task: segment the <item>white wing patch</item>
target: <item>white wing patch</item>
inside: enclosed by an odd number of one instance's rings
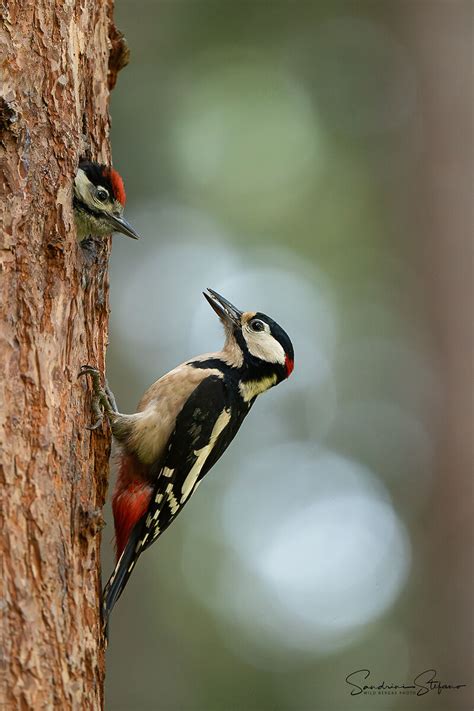
[[[276,374],[263,378],[260,380],[244,381],[240,381],[239,386],[239,390],[244,401],[247,402],[251,400],[258,395],[264,392],[276,384],[277,380],[277,375]]]
[[[135,554],[143,547],[149,537],[149,533],[146,533],[143,538],[143,539],[138,542],[135,549]]]
[[[210,439],[207,445],[198,450],[195,450],[194,453],[197,458],[193,466],[187,476],[182,487],[180,503],[183,505],[193,490],[203,466],[206,460],[213,448],[217,439],[221,433],[228,424],[231,418],[229,409],[224,409],[217,419],[213,428]]]
[[[168,497],[167,496],[170,507],[171,513],[174,516],[180,507],[178,502],[174,494],[173,490],[173,486],[170,482],[167,487],[166,490]]]

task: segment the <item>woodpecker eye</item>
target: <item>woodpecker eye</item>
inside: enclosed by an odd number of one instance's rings
[[[255,332],[260,332],[265,330],[265,323],[262,321],[258,319],[254,319],[254,320],[250,322],[250,328]]]
[[[97,200],[101,202],[105,202],[109,197],[109,193],[108,192],[105,188],[99,187],[97,190],[96,194]]]

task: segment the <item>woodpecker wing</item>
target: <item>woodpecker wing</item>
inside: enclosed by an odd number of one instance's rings
[[[233,439],[249,409],[234,393],[233,388],[226,387],[224,378],[219,375],[210,375],[202,380],[187,400],[177,418],[175,428],[171,435],[164,455],[159,459],[159,469],[156,473],[156,483],[148,509],[135,526],[111,577],[104,590],[103,608],[105,622],[122,592],[141,553],[153,543],[170,524],[188,501],[198,483],[219,458]]]
[[[175,429],[169,441],[168,447],[159,474],[142,529],[141,552],[146,548],[167,528],[189,499],[200,480],[222,454],[234,436],[238,428],[232,427],[234,419],[228,390],[222,378],[214,375],[204,379],[191,395],[178,416]]]

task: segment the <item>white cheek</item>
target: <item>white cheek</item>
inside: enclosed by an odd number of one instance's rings
[[[87,204],[91,203],[91,198],[90,191],[91,183],[82,169],[79,169],[75,178],[74,185],[76,193],[81,200]]]
[[[282,365],[285,363],[285,353],[283,348],[278,341],[276,341],[270,333],[264,332],[256,332],[258,333],[244,331],[244,336],[250,354],[264,361],[272,363],[278,363]]]

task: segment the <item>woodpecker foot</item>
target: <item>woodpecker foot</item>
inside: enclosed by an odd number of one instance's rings
[[[101,385],[101,378],[100,371],[95,367],[88,365],[81,366],[78,377],[85,375],[90,375],[91,377],[94,395],[92,401],[92,408],[93,412],[96,417],[96,421],[91,425],[85,427],[92,431],[96,429],[101,425],[105,412],[109,417],[118,412],[115,398],[106,381],[104,389]]]
[[[105,384],[104,389],[110,406],[115,413],[118,413],[118,408],[115,397],[108,384],[107,379],[105,379]]]

